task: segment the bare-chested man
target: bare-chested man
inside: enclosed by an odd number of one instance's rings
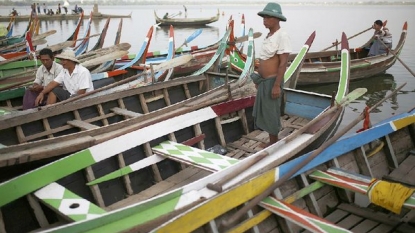
[[[253,73],[251,77],[253,81],[257,86],[257,93],[253,113],[255,120],[255,126],[269,133],[269,143],[261,145],[261,147],[266,147],[278,141],[278,134],[281,128],[281,123],[280,118],[281,114],[280,110],[283,88],[283,80],[287,65],[288,56],[291,51],[291,44],[289,36],[284,29],[280,27],[280,21],[286,21],[286,17],[282,13],[279,3],[268,3],[262,12],[257,13],[262,17],[264,26],[270,30],[262,45],[260,52],[258,73]]]

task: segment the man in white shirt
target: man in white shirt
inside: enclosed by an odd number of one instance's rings
[[[23,110],[29,109],[35,107],[35,101],[40,92],[52,81],[57,77],[57,76],[63,69],[62,65],[59,64],[54,61],[54,55],[51,49],[47,48],[43,48],[39,53],[39,57],[42,64],[37,70],[36,77],[32,86],[27,88],[24,95],[23,100]],[[41,105],[46,103],[41,102]]]
[[[82,66],[78,60],[76,59],[74,51],[70,50],[65,50],[64,52],[56,56],[56,58],[59,58],[64,69],[60,73],[54,80],[47,85],[39,95],[36,100],[36,105],[42,102],[44,98],[45,94],[49,94],[47,101],[47,105],[62,101],[74,96],[81,95],[94,90],[91,75],[88,69]]]
[[[266,147],[271,145],[278,141],[278,134],[281,128],[281,103],[283,94],[284,76],[288,61],[288,56],[292,51],[290,38],[285,30],[280,27],[280,21],[286,21],[286,17],[282,13],[281,6],[277,3],[271,2],[266,5],[263,11],[257,14],[263,18],[263,25],[270,30],[262,45],[260,52],[258,72],[251,73],[251,78],[257,87],[257,93],[253,111],[253,115],[255,119],[255,126],[269,133],[269,143],[260,145],[260,147]]]

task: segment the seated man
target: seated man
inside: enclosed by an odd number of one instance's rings
[[[368,56],[375,56],[381,54],[387,53],[390,48],[391,50],[392,46],[392,35],[387,28],[383,27],[383,22],[380,20],[376,20],[373,25],[372,28],[376,30],[375,31],[373,36],[373,40],[370,47],[368,54]]]
[[[57,102],[62,101],[75,96],[84,94],[93,90],[94,89],[91,76],[89,70],[82,66],[78,60],[76,59],[74,51],[70,50],[65,50],[64,52],[56,56],[56,58],[60,58],[63,69],[53,81],[48,84],[38,96],[35,103],[38,105],[42,102],[46,94],[49,94],[47,101],[47,105],[53,104]]]
[[[34,81],[33,85],[26,89],[23,99],[23,110],[29,109],[35,107],[35,101],[40,92],[52,81],[56,78],[59,73],[63,70],[62,66],[54,61],[54,55],[51,49],[45,48],[39,52],[39,56],[42,64],[38,69],[36,73],[36,77]],[[44,105],[45,103],[43,102],[39,105]]]

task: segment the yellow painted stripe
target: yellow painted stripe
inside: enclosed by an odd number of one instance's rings
[[[266,190],[274,181],[274,174],[275,170],[273,169],[265,174],[247,182],[223,194],[216,197],[209,201],[202,204],[196,208],[172,222],[159,229],[157,232],[190,232],[196,229],[226,212],[231,209],[244,203]]]
[[[395,126],[396,130],[398,130],[409,125],[410,124],[414,123],[415,121],[415,115],[411,115],[413,116],[410,116],[400,119],[393,121],[393,125]]]
[[[273,213],[267,210],[264,210],[262,211],[251,218],[248,219],[237,226],[225,232],[230,233],[234,233],[245,232],[257,225],[263,221],[271,215]]]

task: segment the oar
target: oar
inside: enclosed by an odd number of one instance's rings
[[[49,107],[53,107],[59,105],[77,100],[89,95],[105,90],[109,89],[116,86],[132,81],[142,76],[148,75],[148,72],[142,72],[142,73],[135,75],[119,81],[100,88],[94,90],[90,92],[70,98],[60,102],[54,104],[50,106],[39,107],[38,110],[46,109]],[[159,64],[154,66],[154,72],[160,71],[161,70],[165,70],[173,68],[177,66],[185,64],[190,61],[194,57],[191,55],[184,55],[179,57],[173,58],[174,59]]]
[[[290,170],[276,182],[269,187],[264,192],[257,196],[235,213],[232,217],[227,220],[222,221],[222,225],[226,227],[229,226],[241,218],[247,211],[251,209],[255,206],[261,201],[268,196],[277,188],[303,167],[317,156],[325,149],[328,147],[338,139],[345,134],[351,129],[365,117],[365,112],[362,112],[358,117],[342,129],[342,131],[336,134],[331,138],[325,142],[302,162],[298,164]],[[385,101],[390,98],[398,92],[402,87],[406,85],[406,83],[404,83],[387,96],[378,102],[369,109],[368,112],[372,111]]]
[[[262,154],[257,155],[254,159],[243,165],[234,165],[238,167],[235,170],[228,174],[224,176],[221,180],[214,184],[210,183],[208,183],[206,187],[217,192],[221,192],[223,191],[222,186],[230,180],[237,176],[237,175],[241,173],[264,158],[265,157],[269,155],[269,153],[265,151],[264,151],[260,153]]]
[[[415,73],[401,60],[397,54],[387,47],[387,46],[382,40],[378,38],[378,42],[379,40],[380,42],[385,48],[389,49],[389,52],[396,57],[398,61],[399,60],[404,67],[415,77]]]
[[[235,38],[235,43],[241,43],[247,41],[248,41],[249,37],[248,35],[244,35],[246,36],[236,37]],[[260,32],[255,32],[254,34],[253,32],[253,37],[254,39],[259,37],[263,34]]]
[[[203,30],[202,29],[198,29],[186,39],[185,40],[182,45],[181,45],[175,50],[178,51],[181,47],[186,46],[187,46],[187,43],[190,43],[192,41],[201,34]]]
[[[372,26],[354,35],[347,38],[349,40],[368,31],[374,28]],[[336,46],[337,45],[341,44],[341,41],[338,41],[337,43],[337,41],[330,46],[326,48],[325,48],[322,50],[320,51],[325,51]]]
[[[370,28],[363,30],[363,31],[356,34],[347,38],[349,40],[368,31],[374,28],[373,27],[372,25]],[[340,41],[336,41],[333,45],[326,48],[320,51],[325,51],[338,45],[342,42]],[[386,26],[387,22],[387,21],[386,19],[383,23],[383,27]],[[366,45],[362,46],[363,47],[367,46]]]

